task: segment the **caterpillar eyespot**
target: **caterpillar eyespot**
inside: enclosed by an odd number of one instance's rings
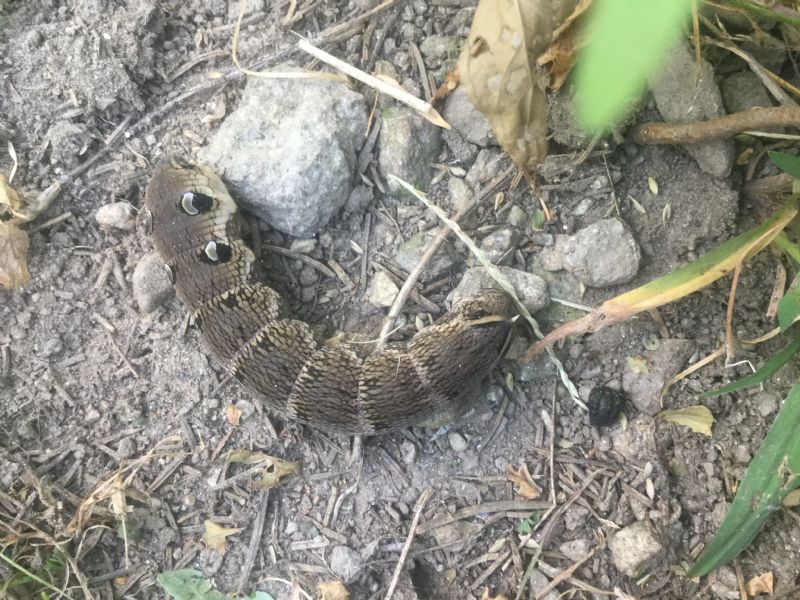
[[[232,254],[231,247],[225,243],[212,240],[208,242],[204,247],[200,259],[209,264],[225,263],[231,260]]]
[[[208,212],[213,208],[214,200],[212,197],[202,193],[189,191],[184,193],[181,198],[180,205],[182,211],[187,214],[192,216]]]

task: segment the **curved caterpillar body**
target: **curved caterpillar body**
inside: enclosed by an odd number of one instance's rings
[[[459,303],[433,325],[416,334],[405,346],[390,345],[366,354],[364,344],[321,344],[306,323],[288,318],[281,297],[268,286],[248,280],[255,257],[240,237],[236,205],[218,176],[205,167],[176,168],[165,164],[157,169],[146,190],[146,206],[153,245],[171,270],[178,296],[192,312],[207,350],[244,384],[256,392],[272,410],[310,425],[348,434],[375,434],[416,424],[442,411],[457,409],[468,392],[480,383],[499,358],[511,327],[512,303],[505,294],[489,290]]]

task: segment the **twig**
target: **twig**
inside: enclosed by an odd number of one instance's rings
[[[420,496],[416,503],[414,515],[411,526],[390,583],[384,600],[390,600],[397,586],[402,570],[405,561],[411,546],[420,518],[423,509],[433,492],[432,488],[426,488]]]
[[[580,566],[593,556],[597,551],[599,547],[595,547],[585,556],[575,562],[552,579],[545,587],[537,591],[535,596],[535,600],[539,600],[544,597],[559,584],[565,580],[569,579],[575,571]]]
[[[325,63],[334,67],[347,75],[408,106],[415,110],[422,116],[433,124],[449,130],[450,126],[429,103],[411,94],[403,89],[376,78],[356,68],[312,45],[307,41],[302,39],[298,42],[297,47]]]
[[[456,510],[455,512],[431,519],[428,523],[421,525],[417,528],[417,533],[422,534],[452,523],[456,521],[474,516],[480,513],[491,513],[513,511],[531,511],[550,509],[552,506],[549,502],[534,500],[510,500],[508,501],[491,501],[469,506]]]
[[[336,274],[332,270],[322,263],[304,254],[296,252],[271,244],[264,244],[263,247],[268,250],[287,257],[298,260],[316,269],[328,278],[336,278]]]
[[[268,488],[260,492],[259,501],[256,518],[247,552],[236,593],[237,596],[242,595],[244,588],[251,573],[258,551],[264,526],[269,498],[270,493]]]
[[[633,130],[631,140],[640,144],[692,144],[728,138],[745,131],[770,127],[800,127],[800,106],[783,106],[782,107],[756,108],[705,121],[685,123],[644,123]]]

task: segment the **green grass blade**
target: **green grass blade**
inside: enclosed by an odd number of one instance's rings
[[[701,398],[709,398],[736,391],[740,389],[760,384],[776,372],[781,367],[787,363],[800,349],[800,334],[797,334],[788,345],[768,360],[763,366],[753,373],[715,390],[709,391],[701,395]]]
[[[768,155],[771,161],[782,171],[788,174],[795,179],[800,179],[800,157],[787,153],[775,151],[769,151]]]
[[[777,315],[779,324],[782,332],[787,330],[791,326],[795,319],[800,313],[800,281],[795,280],[784,296],[779,302],[777,308]]]
[[[576,97],[578,117],[583,127],[592,132],[604,132],[620,120],[644,89],[647,77],[659,64],[672,43],[676,41],[691,11],[691,0],[599,0],[594,3],[587,26],[587,45],[579,57],[576,69],[577,92]]]
[[[769,516],[778,509],[784,497],[800,485],[800,389],[800,385],[795,385],[791,390],[764,441],[761,447],[751,462],[725,518],[719,530],[688,573],[690,577],[701,576],[734,558],[754,539]]]

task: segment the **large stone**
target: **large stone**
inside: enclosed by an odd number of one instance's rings
[[[368,123],[363,97],[341,82],[318,79],[268,79],[250,78],[239,106],[224,122],[207,148],[201,151],[200,160],[213,166],[232,184],[238,200],[251,211],[278,229],[293,236],[307,238],[313,236],[347,201],[357,157]]]
[[[581,230],[569,238],[565,244],[562,257],[563,267],[574,274],[576,278],[588,286],[602,288],[625,283],[631,280],[637,274],[641,257],[639,247],[627,226],[616,217],[596,222]]]
[[[698,70],[694,55],[687,43],[682,41],[668,52],[666,62],[647,79],[660,114],[667,122],[688,122],[701,121],[725,115],[719,88],[715,82],[713,68],[703,59]],[[720,177],[724,177],[730,174],[734,160],[734,144],[732,140],[716,140],[699,144],[684,145],[685,149],[690,153],[704,172]]]
[[[721,89],[724,105],[729,113],[740,112],[756,107],[771,107],[772,103],[766,89],[760,79],[750,70],[733,73],[724,79]]]
[[[363,561],[359,553],[347,546],[341,545],[337,545],[331,550],[330,561],[330,565],[331,571],[339,577],[346,583],[353,581],[357,576],[363,565]]]

